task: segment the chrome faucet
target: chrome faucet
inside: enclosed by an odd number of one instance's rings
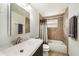
[[[22,38],[20,37],[18,37],[16,41],[16,44],[18,44],[22,42]]]

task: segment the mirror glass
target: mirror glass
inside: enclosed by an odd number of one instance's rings
[[[11,36],[15,36],[19,34],[23,34],[31,32],[30,31],[30,16],[28,12],[24,9],[18,5],[14,3],[11,3]]]

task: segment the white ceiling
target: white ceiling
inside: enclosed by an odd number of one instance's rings
[[[58,14],[63,13],[68,6],[68,4],[66,3],[31,3],[31,4],[43,17],[48,16],[54,15]]]

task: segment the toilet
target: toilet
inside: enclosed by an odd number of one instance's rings
[[[49,51],[49,46],[47,44],[43,44],[43,51]]]
[[[47,44],[43,44],[43,56],[48,56],[49,46]]]

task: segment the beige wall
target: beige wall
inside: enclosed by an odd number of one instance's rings
[[[63,25],[64,35],[65,39],[63,41],[67,46],[67,53],[69,56],[68,51],[69,53],[68,48],[68,39],[69,29],[68,25],[69,27],[68,18],[68,7],[65,11],[65,12],[63,16]]]
[[[65,11],[64,15],[63,16],[63,27],[65,40],[63,40],[66,45],[68,45],[68,39],[69,29],[68,25],[69,27],[68,18],[68,7]]]
[[[79,56],[79,17],[78,18],[78,36],[77,40],[73,39],[74,38],[69,37],[68,42],[68,46],[69,50],[68,48],[69,52],[69,55],[74,56]],[[76,15],[79,16],[79,9],[79,4],[75,3],[77,4],[70,4],[69,7],[69,14],[68,21],[72,16]]]

